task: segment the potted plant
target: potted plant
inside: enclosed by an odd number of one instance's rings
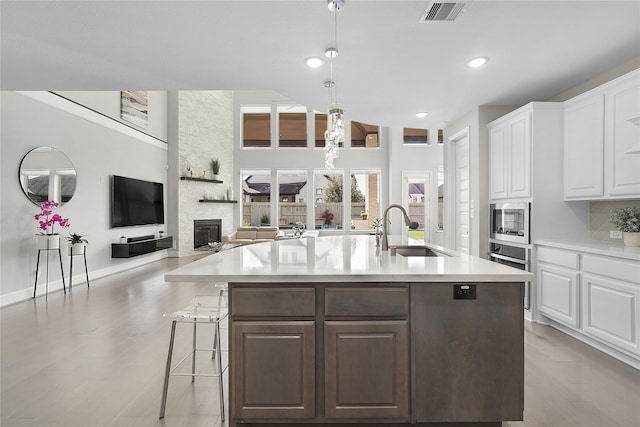
[[[71,233],[66,239],[70,244],[71,250],[71,254],[74,255],[80,254],[84,254],[85,249],[85,245],[89,243],[87,239],[85,239],[83,235],[80,235],[76,233]]]
[[[324,227],[325,229],[330,227],[334,218],[334,214],[328,209],[327,208],[321,216],[323,219],[324,217]]]
[[[622,231],[624,245],[629,246],[640,247],[640,204],[632,207],[626,207],[611,211],[611,214],[608,219],[611,224],[618,230]]]
[[[218,159],[217,158],[212,160],[210,164],[213,176],[213,179],[216,180],[218,179],[218,175],[220,170],[220,163]]]
[[[363,211],[362,211],[360,215],[361,215],[361,219],[363,220],[367,220],[368,218],[368,213]]]
[[[263,214],[261,218],[261,225],[268,225],[270,221],[269,216],[267,214]]]
[[[67,228],[70,224],[68,218],[64,218],[58,214],[53,214],[52,210],[59,207],[59,203],[54,201],[47,201],[42,204],[40,208],[40,213],[34,215],[34,219],[38,222],[38,227],[41,233],[37,235],[38,241],[38,249],[59,249],[59,245],[60,239],[58,234],[55,230],[55,225],[57,224],[62,228]]]

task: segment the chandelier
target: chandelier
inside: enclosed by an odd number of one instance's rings
[[[334,63],[335,59],[338,55],[337,41],[338,27],[337,16],[338,12],[344,8],[345,0],[328,0],[328,8],[334,15],[334,47],[326,49],[325,56],[330,58],[330,79],[324,83],[329,90],[329,102],[327,118],[327,129],[325,132],[325,168],[330,169],[334,169],[334,161],[338,156],[338,150],[341,144],[344,145],[345,137],[345,129],[344,108],[338,103],[337,96],[337,73],[334,68]]]

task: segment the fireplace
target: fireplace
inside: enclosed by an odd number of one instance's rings
[[[205,246],[210,242],[221,242],[221,219],[208,219],[206,220],[194,220],[194,250]]]

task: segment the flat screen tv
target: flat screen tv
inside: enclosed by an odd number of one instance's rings
[[[111,219],[111,227],[121,227],[141,225],[164,224],[163,184],[120,176],[114,175],[112,180]]]

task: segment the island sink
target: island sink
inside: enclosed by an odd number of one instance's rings
[[[408,246],[406,247],[390,247],[390,255],[392,256],[399,255],[407,257],[437,257],[446,256],[445,254],[438,252],[432,250],[432,249],[425,247]]]

